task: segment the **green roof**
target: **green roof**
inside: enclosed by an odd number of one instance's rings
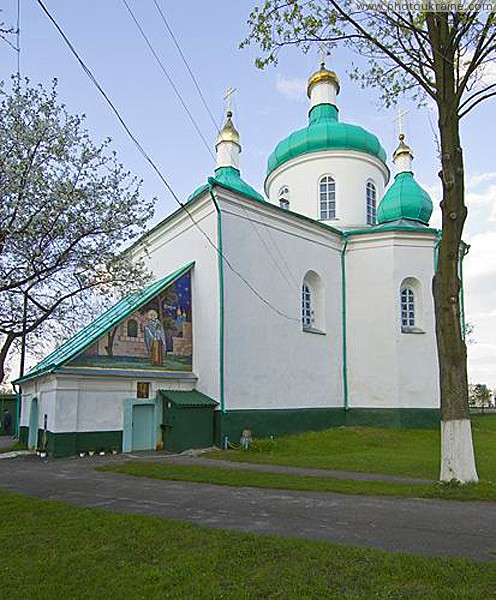
[[[164,400],[169,401],[175,406],[188,407],[214,407],[218,405],[218,402],[207,396],[195,390],[189,391],[178,391],[160,390],[158,391]]]
[[[215,177],[209,178],[208,183],[204,184],[196,189],[188,198],[188,202],[193,200],[202,193],[209,189],[209,184],[214,185],[218,185],[225,188],[258,201],[265,202],[264,197],[242,179],[239,170],[233,167],[220,167],[215,170]]]
[[[428,193],[420,187],[414,178],[413,173],[409,172],[401,172],[396,175],[393,183],[386,192],[378,206],[377,215],[378,224],[382,224],[400,220],[406,220],[418,222],[428,226],[433,209],[433,203]]]
[[[46,373],[56,370],[86,350],[102,336],[125,319],[131,314],[143,306],[194,266],[193,262],[161,279],[154,282],[142,290],[131,294],[122,299],[98,317],[88,325],[46,357],[21,378],[12,383],[16,384],[26,380],[32,379]]]
[[[319,104],[311,109],[309,116],[309,125],[293,133],[278,144],[268,160],[267,171],[267,176],[281,165],[296,157],[317,151],[338,149],[343,150],[352,150],[365,153],[376,157],[384,163],[386,162],[386,153],[376,136],[357,125],[342,123],[338,121],[338,109],[330,104]]]

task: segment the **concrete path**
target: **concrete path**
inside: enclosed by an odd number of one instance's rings
[[[113,473],[95,471],[94,466],[130,460],[125,456],[50,461],[24,457],[0,462],[0,488],[43,498],[60,500],[79,506],[104,508],[124,513],[146,514],[192,522],[213,527],[341,543],[351,545],[436,556],[463,556],[478,560],[494,560],[496,556],[496,503],[456,502],[416,499],[398,499],[383,497],[370,497],[311,492],[298,492],[221,486],[134,478]]]

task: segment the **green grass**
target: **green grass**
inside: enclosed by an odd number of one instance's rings
[[[22,444],[18,442],[6,447],[0,448],[0,454],[5,453],[6,453],[18,450],[26,450],[27,448],[25,444]]]
[[[237,487],[251,487],[306,491],[329,492],[363,495],[382,495],[413,498],[436,498],[450,500],[483,501],[496,501],[496,485],[489,482],[465,485],[441,484],[405,484],[396,482],[349,480],[324,477],[291,475],[280,473],[273,473],[250,470],[239,470],[231,468],[174,465],[154,462],[133,461],[122,464],[97,467],[101,471],[110,471],[133,476],[166,480],[187,481]]]
[[[123,515],[100,510],[76,508],[62,503],[41,500],[0,492],[2,511],[2,526],[0,530],[0,546],[2,550],[0,598],[7,600],[41,600],[67,597],[73,600],[196,599],[289,600],[320,599],[369,600],[377,599],[434,600],[456,599],[487,600],[494,596],[495,562],[477,563],[462,559],[423,557],[341,546],[325,543],[216,530],[147,516]]]
[[[249,451],[235,450],[210,452],[209,457],[235,461],[284,465],[378,473],[432,479],[439,478],[440,452],[440,436],[438,430],[408,430],[355,427],[343,427],[317,432],[312,432],[296,435],[290,435],[278,438],[272,443],[265,439],[255,441],[253,449]],[[472,425],[477,463],[480,479],[496,482],[496,416],[488,415],[472,417]]]

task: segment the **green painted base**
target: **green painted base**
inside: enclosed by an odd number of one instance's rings
[[[122,447],[122,431],[73,432],[53,433],[48,431],[47,435],[46,448],[48,455],[55,458],[59,458],[73,456],[81,452],[93,451],[98,452],[103,450],[107,452],[114,449],[121,451]],[[43,439],[43,432],[41,431],[39,436],[40,444]]]
[[[28,440],[29,428],[25,426],[21,426],[19,429],[19,443],[27,446]]]
[[[223,413],[219,411],[214,414],[215,420],[215,443],[221,447],[224,436],[236,443],[240,440],[242,429],[250,429],[254,437],[268,437],[272,435],[277,436],[314,430],[314,431],[343,426],[363,426],[393,428],[426,429],[434,429],[439,427],[440,413],[439,409],[367,409],[355,408],[346,411],[342,408],[315,408],[311,409],[253,410],[236,410]]]

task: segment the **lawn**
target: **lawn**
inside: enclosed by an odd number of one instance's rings
[[[355,427],[341,427],[318,432],[313,432],[276,438],[272,444],[268,439],[255,440],[252,449],[248,451],[239,450],[215,451],[209,453],[209,457],[235,461],[284,465],[378,473],[432,479],[439,478],[440,454],[440,435],[438,430],[408,430]],[[496,483],[496,416],[492,415],[473,416],[472,425],[478,471],[481,479]]]
[[[477,563],[462,559],[423,557],[333,545],[325,543],[216,530],[147,516],[125,515],[94,509],[77,508],[57,502],[41,500],[0,492],[2,511],[2,527],[0,531],[0,546],[2,550],[0,598],[7,600],[41,600],[57,598],[113,600],[123,598],[127,600],[157,598],[181,600],[239,598],[244,600],[365,599],[455,599],[486,600],[494,596],[496,563]]]
[[[348,480],[326,477],[292,475],[251,470],[239,470],[232,468],[224,468],[197,466],[184,466],[157,462],[131,461],[122,464],[97,467],[101,471],[110,471],[140,477],[166,480],[187,481],[237,487],[251,487],[305,491],[330,492],[363,495],[381,495],[414,498],[433,498],[464,501],[496,501],[496,485],[489,482],[468,485],[408,484],[384,481],[372,481]]]

